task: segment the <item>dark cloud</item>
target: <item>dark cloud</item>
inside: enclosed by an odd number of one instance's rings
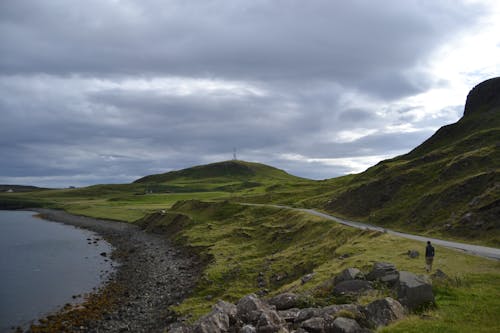
[[[40,1],[5,0],[0,2],[0,112],[2,119],[0,152],[6,160],[0,168],[0,182],[25,180],[72,185],[100,182],[129,181],[142,175],[230,158],[233,147],[237,147],[241,158],[274,164],[296,174],[316,178],[333,177],[352,170],[349,166],[322,163],[326,159],[385,155],[410,149],[439,125],[437,120],[421,120],[414,111],[422,106],[390,104],[404,97],[414,95],[443,84],[424,69],[442,44],[474,26],[484,12],[482,5],[447,1],[369,1],[200,1]],[[392,131],[390,127],[412,123],[412,131]],[[448,109],[438,120],[450,120]],[[286,157],[302,156],[304,160]]]

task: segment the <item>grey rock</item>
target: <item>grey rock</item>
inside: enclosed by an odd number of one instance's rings
[[[420,253],[416,250],[408,250],[408,251],[407,255],[411,258],[414,259],[419,257],[420,255]]]
[[[370,281],[360,280],[347,280],[339,283],[335,286],[333,291],[334,295],[335,295],[358,294],[364,291],[373,289],[373,285]]]
[[[377,280],[392,286],[396,284],[399,278],[399,272],[397,271],[395,266],[391,263],[380,262],[376,262],[373,267],[371,272],[367,274],[366,278],[371,281],[375,281]]]
[[[217,310],[228,315],[231,324],[235,322],[236,321],[237,313],[237,306],[231,303],[224,301],[220,300],[219,302],[214,305],[214,310]]]
[[[332,322],[329,322],[326,327],[326,331],[328,332],[335,333],[356,333],[363,332],[362,328],[361,327],[355,320],[347,318],[339,317]]]
[[[339,283],[343,281],[359,279],[364,279],[365,277],[364,275],[359,269],[355,268],[348,268],[344,270],[340,273],[340,274],[335,277],[334,281],[336,284]]]
[[[314,277],[315,273],[311,273],[304,275],[301,279],[301,284],[305,284],[306,283],[312,279]]]
[[[256,329],[258,333],[267,333],[284,332],[286,323],[278,314],[275,310],[269,310],[267,311],[263,311],[260,316],[256,325]]]
[[[294,309],[290,309],[278,311],[278,315],[287,322],[294,322],[298,316],[300,309],[296,308],[292,308]]]
[[[279,295],[275,296],[270,299],[269,299],[268,303],[275,306],[277,310],[284,310],[296,307],[299,301],[299,297],[297,294],[289,293],[284,293]]]
[[[239,333],[256,333],[256,328],[254,326],[250,325],[246,325],[242,327],[239,331]]]
[[[449,279],[448,275],[441,270],[439,269],[437,269],[431,276],[432,279],[439,279],[444,280]]]
[[[187,326],[183,325],[182,326],[172,327],[174,328],[169,328],[168,331],[170,333],[193,333],[193,329],[191,326]]]
[[[321,333],[325,332],[325,319],[321,317],[314,317],[302,322],[301,327],[302,328],[311,333]]]
[[[321,315],[321,309],[315,308],[305,308],[300,310],[295,320],[295,323],[299,323],[304,321],[313,317],[316,317]]]
[[[199,319],[197,323],[194,326],[194,333],[211,333],[228,332],[231,324],[235,322],[236,314],[236,305],[222,301],[219,301],[215,306],[214,304],[213,310],[208,314]]]
[[[246,323],[256,324],[260,317],[261,313],[267,310],[268,306],[263,302],[254,294],[251,294],[246,296],[239,300],[237,304],[237,317]]]
[[[375,328],[382,326],[386,326],[393,321],[398,320],[403,318],[405,314],[405,311],[402,305],[397,301],[392,298],[388,297],[386,298],[374,301],[366,306],[365,311],[365,315],[368,322]]]
[[[333,305],[322,308],[321,311],[322,316],[327,317],[335,317],[342,311],[346,311],[350,313],[355,317],[357,318],[361,318],[364,316],[363,307],[360,306],[355,304],[338,304],[334,305]]]
[[[402,271],[400,273],[399,281],[396,287],[399,302],[409,309],[413,310],[430,303],[434,303],[434,297],[431,285],[422,278],[410,272]]]

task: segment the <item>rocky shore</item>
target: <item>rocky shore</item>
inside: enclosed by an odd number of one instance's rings
[[[94,293],[87,296],[85,302],[77,306],[66,306],[57,313],[41,320],[39,324],[30,327],[30,332],[163,332],[167,325],[176,320],[167,308],[182,301],[194,287],[203,267],[201,260],[194,254],[189,251],[174,247],[165,236],[148,233],[133,225],[125,223],[101,220],[85,217],[72,215],[62,211],[45,209],[36,209],[43,218],[91,230],[99,234],[114,247],[113,253],[101,255],[108,256],[118,264],[109,281]]]

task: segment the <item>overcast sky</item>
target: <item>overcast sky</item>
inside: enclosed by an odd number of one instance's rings
[[[361,171],[381,160],[408,152],[442,126],[456,121],[461,117],[467,92],[477,83],[500,74],[500,8],[497,1],[411,0],[350,1],[280,0],[203,0],[197,1],[175,0],[0,0],[0,183],[59,187],[128,182],[145,175],[230,159],[235,147],[239,159],[266,163],[303,177],[322,179]]]

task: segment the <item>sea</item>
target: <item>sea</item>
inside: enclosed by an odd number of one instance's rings
[[[26,328],[40,318],[56,311],[68,303],[74,304],[83,301],[83,295],[97,289],[112,274],[115,264],[108,257],[113,248],[97,234],[90,231],[59,223],[45,220],[38,217],[36,212],[26,211],[0,211],[0,332],[12,332],[14,327]]]

